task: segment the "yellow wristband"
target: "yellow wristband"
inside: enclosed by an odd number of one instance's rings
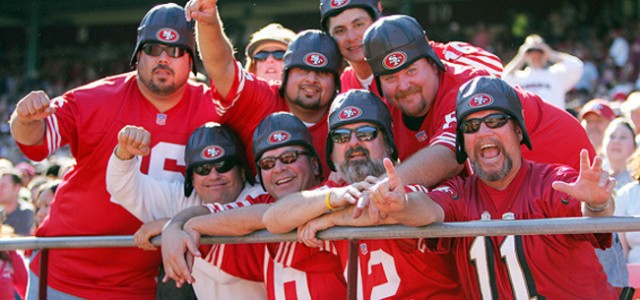
[[[330,201],[330,197],[331,191],[330,189],[325,198],[325,204],[327,208],[331,211],[335,210],[335,208],[331,206]]]

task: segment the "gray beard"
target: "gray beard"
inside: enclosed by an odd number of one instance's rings
[[[364,181],[368,175],[369,176],[379,177],[385,174],[386,172],[382,161],[372,161],[368,156],[366,160],[345,161],[347,162],[338,166],[338,170],[341,174],[344,180],[350,183],[354,183]]]
[[[511,170],[513,166],[513,161],[509,156],[505,156],[505,162],[503,165],[502,169],[496,172],[490,173],[481,168],[481,167],[477,161],[473,163],[473,169],[476,175],[481,179],[485,181],[491,182],[498,181],[504,179],[508,175]]]

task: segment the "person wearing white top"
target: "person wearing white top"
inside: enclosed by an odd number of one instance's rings
[[[148,240],[159,233],[167,219],[187,208],[201,205],[211,213],[251,205],[249,200],[266,193],[260,185],[255,185],[244,157],[244,149],[238,137],[229,127],[211,122],[200,127],[193,132],[185,149],[185,161],[187,169],[185,181],[161,182],[139,171],[141,159],[135,155],[147,155],[149,151],[150,133],[141,127],[126,126],[118,133],[118,145],[111,156],[108,164],[106,177],[107,189],[111,195],[111,201],[121,205],[145,224],[134,236],[139,247],[148,250],[157,250]],[[238,298],[257,299],[266,299],[265,287],[263,282],[248,280],[231,275],[222,270],[218,261],[209,263],[202,258],[197,258],[194,263],[193,275],[200,280],[192,284],[197,298],[226,299]],[[223,248],[229,245],[217,245],[213,247]],[[218,249],[221,254],[226,252]]]
[[[566,93],[575,87],[582,75],[583,71],[583,62],[578,58],[570,54],[554,50],[538,35],[533,34],[528,36],[516,55],[505,67],[503,73],[503,79],[511,85],[518,85],[528,91],[535,93],[548,102],[563,109],[566,109],[565,97]]]

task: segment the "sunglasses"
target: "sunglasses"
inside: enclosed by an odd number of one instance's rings
[[[180,47],[174,46],[169,47],[156,44],[151,43],[145,44],[142,48],[143,52],[148,55],[155,57],[162,55],[163,50],[169,57],[176,58],[182,57],[188,51]]]
[[[263,61],[267,59],[270,55],[273,56],[274,59],[279,60],[283,60],[283,59],[285,52],[284,50],[277,50],[275,51],[261,51],[254,54],[253,59],[256,61]]]
[[[334,143],[345,143],[350,141],[352,133],[354,133],[359,141],[371,141],[377,138],[380,129],[376,127],[368,125],[364,125],[355,129],[351,129],[343,128],[333,130],[329,133]]]
[[[207,163],[200,165],[196,166],[192,171],[198,175],[205,176],[209,175],[212,169],[215,169],[217,173],[222,174],[227,172],[237,165],[236,161],[232,159],[226,159],[228,160],[223,160],[212,163]]]
[[[276,161],[279,160],[284,164],[291,164],[297,161],[300,155],[310,155],[310,153],[302,151],[287,151],[276,157],[274,156],[264,157],[259,160],[257,164],[259,168],[263,170],[267,170],[271,169],[276,166]]]
[[[495,128],[499,128],[505,125],[511,117],[508,115],[501,113],[491,114],[486,116],[482,118],[474,118],[463,121],[460,125],[460,129],[464,134],[469,134],[477,132],[480,128],[481,123],[485,123],[487,127],[494,129]]]

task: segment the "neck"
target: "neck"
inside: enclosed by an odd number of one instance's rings
[[[349,63],[353,69],[358,79],[362,80],[366,79],[373,74],[371,68],[368,63],[364,60],[360,61],[350,61]]]
[[[150,90],[138,79],[138,86],[140,91],[145,98],[160,112],[165,112],[169,110],[178,104],[184,95],[186,88],[187,84],[185,84],[174,92],[168,95],[159,95],[155,93]]]
[[[613,160],[609,160],[609,161],[611,172],[610,172],[612,176],[616,176],[622,173],[626,170],[626,165],[624,159],[623,161]]]

